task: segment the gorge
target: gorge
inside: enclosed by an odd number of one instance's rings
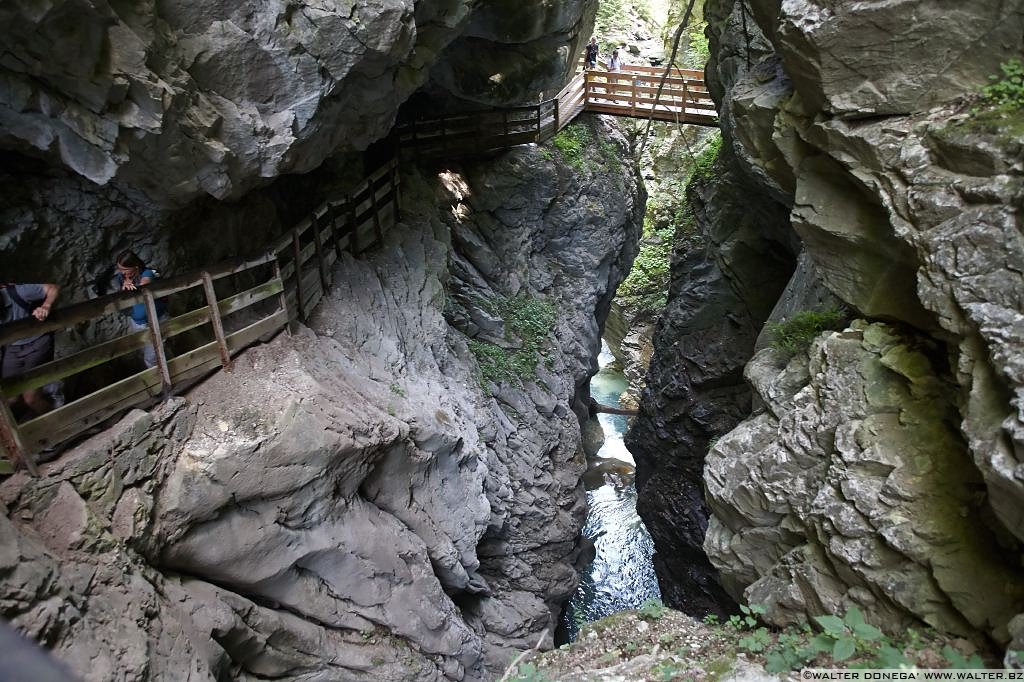
[[[933,629],[1013,666],[1024,642],[1021,410],[1024,309],[1024,65],[1024,2],[984,0],[947,7],[925,0],[704,0],[709,46],[705,80],[718,109],[720,137],[680,137],[698,150],[670,230],[668,294],[646,315],[623,314],[612,304],[640,249],[647,193],[636,156],[642,135],[610,117],[584,113],[554,142],[459,158],[401,159],[401,216],[373,250],[338,255],[329,292],[306,320],[236,356],[232,367],[165,401],[127,412],[41,465],[39,478],[20,471],[0,480],[0,617],[53,654],[77,678],[92,680],[497,680],[522,651],[554,648],[555,628],[591,554],[584,527],[590,390],[604,334],[639,392],[639,412],[625,440],[637,463],[637,507],[651,533],[662,600],[692,616],[724,619],[749,603],[771,631],[854,610],[886,633]],[[131,247],[166,273],[182,273],[269,244],[321,204],[342,195],[394,151],[395,122],[444,111],[461,112],[547,101],[568,82],[594,25],[597,3],[443,0],[220,2],[58,0],[4,5],[0,94],[0,250],[4,282],[57,282],[65,303],[95,297],[116,252]],[[666,646],[637,652],[612,644],[587,665],[546,662],[547,679],[654,679],[656,664],[698,665]],[[117,325],[80,325],[57,334],[58,357],[83,349]],[[744,675],[734,644],[721,677]]]

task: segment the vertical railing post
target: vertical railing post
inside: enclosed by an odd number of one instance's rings
[[[688,114],[687,107],[689,98],[688,95],[688,88],[686,79],[684,77],[683,82],[682,107],[682,119],[684,123],[687,119]]]
[[[554,132],[556,135],[560,128],[560,114],[559,99],[556,98],[554,101]]]
[[[369,187],[371,203],[371,210],[373,214],[373,220],[376,237],[378,243],[383,243],[383,232],[380,217],[380,212],[378,204],[376,185],[376,181],[371,180]]]
[[[391,165],[390,177],[392,201],[392,214],[394,222],[397,226],[400,220],[399,197],[399,188],[397,170],[397,164],[393,161]]]
[[[318,212],[315,210],[311,218],[311,224],[314,235],[314,247],[318,262],[321,283],[323,295],[326,295],[330,286],[330,276],[328,270],[322,243],[321,238],[320,222]]]
[[[6,400],[0,397],[0,442],[9,457],[16,463],[21,463],[32,476],[38,477],[39,473],[31,454],[26,449],[15,419],[8,406]]]
[[[304,299],[302,288],[302,268],[299,232],[296,227],[292,232],[292,238],[294,274],[296,290],[296,303],[297,319],[300,321],[305,321]]]
[[[349,234],[349,253],[357,256],[359,252],[358,239],[357,209],[354,195],[347,198],[348,204],[348,212],[350,225]]]
[[[209,273],[204,271],[201,275],[204,292],[209,310],[211,324],[220,354],[223,369],[230,369],[232,363],[226,340],[218,303],[212,278]]]
[[[591,78],[590,71],[584,71],[584,91],[583,95],[584,103],[584,109],[590,102]]]
[[[286,319],[287,317],[287,291],[281,276],[282,274],[280,262],[278,253],[275,253],[273,263],[273,277],[281,283],[281,290],[278,297],[280,309],[286,313]]]
[[[330,224],[331,238],[336,257],[340,260],[342,253],[342,248],[341,250],[340,240],[337,229],[337,215],[334,209],[336,205],[332,203],[330,206],[331,210],[331,215],[329,223]]]
[[[156,309],[154,296],[150,290],[144,288],[142,290],[153,349],[154,349],[157,366],[160,374],[163,390],[164,399],[170,397],[172,385],[171,378],[164,349],[158,314]]]

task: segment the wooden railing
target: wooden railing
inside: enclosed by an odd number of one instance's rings
[[[673,69],[661,85],[664,68],[630,65],[617,72],[591,70],[580,72],[553,98],[534,105],[480,110],[418,119],[398,125],[400,147],[410,150],[416,158],[455,158],[500,150],[526,143],[540,143],[552,137],[583,111],[707,126],[718,126],[717,111],[704,83],[702,71]]]
[[[306,320],[331,284],[332,267],[344,250],[357,254],[382,240],[386,230],[398,221],[400,200],[397,161],[392,161],[373,173],[341,200],[325,202],[307,218],[257,256],[223,262],[210,268],[156,281],[138,290],[120,292],[55,310],[45,322],[28,319],[0,326],[0,346],[20,339],[88,324],[93,327],[124,327],[118,318],[140,303],[145,307],[148,329],[93,343],[87,347],[4,380],[0,388],[0,442],[9,457],[35,473],[34,454],[80,434],[127,409],[179,390],[217,369],[230,367],[233,356],[251,344],[274,335],[293,320]],[[56,382],[74,380],[93,387],[66,405],[19,424],[7,406],[6,399]],[[157,365],[116,379],[119,369],[110,365],[146,348],[151,347]],[[155,301],[166,301],[171,308],[188,311],[162,320]],[[187,347],[171,354],[166,346],[172,339]]]

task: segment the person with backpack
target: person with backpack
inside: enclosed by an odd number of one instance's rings
[[[41,322],[47,319],[60,290],[59,286],[53,283],[31,284],[0,283],[0,321],[4,324],[31,317]],[[52,361],[54,357],[54,332],[41,334],[19,339],[0,349],[2,356],[0,363],[0,380],[18,376],[39,365]],[[11,400],[12,405],[20,399],[31,413],[30,417],[39,416],[63,404],[59,382],[40,388],[30,390]]]
[[[154,269],[146,266],[145,262],[131,250],[124,250],[116,257],[115,266],[116,272],[115,276],[118,287],[123,291],[133,291],[152,282],[159,277],[159,273]],[[128,313],[133,331],[149,330],[148,321],[145,303],[141,302],[134,305],[129,309]],[[143,348],[143,360],[147,368],[154,367],[156,363],[156,351],[150,343]],[[168,319],[166,299],[156,299],[155,305],[159,322]]]

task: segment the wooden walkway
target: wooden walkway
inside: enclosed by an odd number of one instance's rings
[[[342,199],[321,204],[310,216],[255,257],[227,261],[200,271],[158,280],[136,291],[119,292],[55,310],[44,323],[29,319],[0,326],[0,346],[30,336],[69,329],[86,323],[119,329],[126,325],[117,319],[138,303],[145,305],[149,329],[120,335],[4,380],[0,392],[0,443],[8,457],[36,473],[33,454],[79,435],[127,409],[179,392],[215,370],[231,368],[233,356],[256,341],[267,340],[295,320],[305,321],[332,283],[332,267],[345,250],[356,255],[381,241],[386,230],[398,221],[400,196],[396,159],[377,170]],[[76,382],[95,389],[57,409],[22,423],[17,423],[4,400],[55,381]],[[148,345],[154,349],[157,366],[127,374],[112,363],[140,366],[139,352]],[[167,301],[171,310],[186,310],[168,319],[158,319],[155,299]],[[169,352],[167,346],[170,339],[177,352]]]
[[[126,410],[181,391],[216,370],[231,368],[233,356],[253,343],[270,338],[293,321],[305,321],[332,283],[332,267],[345,250],[356,255],[381,242],[387,229],[398,222],[400,195],[397,157],[374,172],[343,198],[322,204],[308,218],[253,257],[227,261],[199,271],[159,280],[139,290],[120,292],[54,310],[45,322],[28,319],[0,326],[0,347],[26,337],[78,328],[125,329],[123,317],[133,305],[144,305],[149,329],[118,335],[4,380],[0,386],[0,446],[7,457],[35,474],[34,454],[80,435]],[[579,73],[555,98],[535,105],[481,111],[422,119],[398,126],[398,143],[418,157],[468,157],[551,138],[583,111],[701,125],[717,125],[717,117],[700,72],[674,70],[657,96],[663,70],[651,67],[627,67],[621,73],[590,71]],[[5,400],[61,380],[80,397],[48,413],[18,424]],[[148,346],[156,353],[156,366],[138,372],[140,350]],[[175,317],[158,317],[156,299],[166,300]]]
[[[593,70],[580,72],[553,98],[534,105],[482,110],[417,119],[398,126],[400,146],[411,151],[416,158],[455,158],[476,155],[528,143],[541,143],[552,137],[584,111],[611,115],[705,126],[718,126],[717,111],[705,85],[702,71],[673,69],[657,94],[665,69],[643,66],[626,66],[619,72]]]

